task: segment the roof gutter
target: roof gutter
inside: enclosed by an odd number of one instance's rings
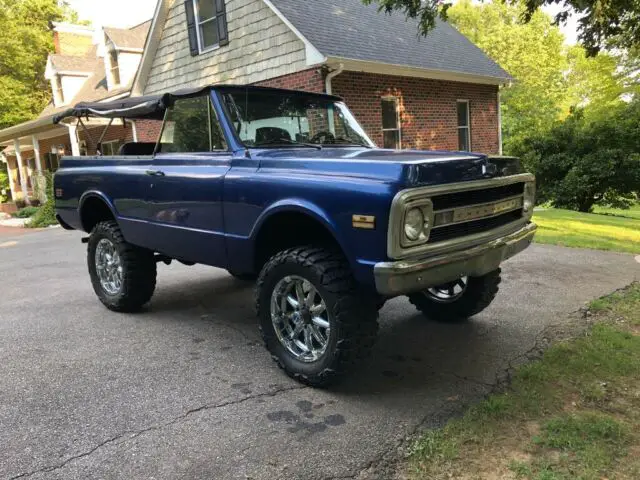
[[[429,69],[413,66],[386,63],[368,60],[364,60],[342,57],[333,56],[327,58],[327,63],[339,63],[344,64],[345,70],[386,75],[405,76],[457,82],[483,84],[499,86],[507,85],[515,80],[511,76],[488,76],[456,71],[440,70]]]
[[[340,63],[336,69],[328,73],[325,80],[325,93],[329,94],[330,96],[332,93],[332,80],[339,75],[344,71],[344,64]]]

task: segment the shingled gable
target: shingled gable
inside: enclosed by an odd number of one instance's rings
[[[108,27],[103,28],[107,36],[113,43],[117,49],[142,52],[150,25],[152,21],[146,21],[139,25],[127,29]]]

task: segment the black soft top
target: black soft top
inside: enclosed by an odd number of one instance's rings
[[[53,123],[60,123],[64,118],[71,117],[130,118],[147,119],[162,119],[167,108],[174,104],[176,99],[195,97],[200,96],[213,89],[221,90],[225,92],[239,91],[241,90],[268,91],[300,95],[320,97],[326,100],[341,101],[340,97],[330,95],[274,88],[243,85],[217,85],[187,89],[183,89],[172,92],[154,95],[122,98],[108,102],[81,102],[70,108],[54,116]]]

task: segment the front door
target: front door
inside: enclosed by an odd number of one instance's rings
[[[224,176],[229,169],[232,155],[228,150],[217,117],[209,99],[209,95],[177,100],[167,112],[159,147],[148,173],[151,179],[150,198],[150,232],[153,249],[174,259],[222,267],[226,267],[226,255],[223,216],[223,188]]]

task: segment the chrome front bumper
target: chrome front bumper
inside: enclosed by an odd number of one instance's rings
[[[382,295],[391,297],[422,290],[426,288],[447,283],[463,276],[480,276],[497,269],[502,262],[520,252],[529,246],[535,234],[537,228],[535,224],[531,223],[515,232],[471,248],[420,259],[410,259],[394,262],[380,262],[375,265],[374,270],[376,289]]]

